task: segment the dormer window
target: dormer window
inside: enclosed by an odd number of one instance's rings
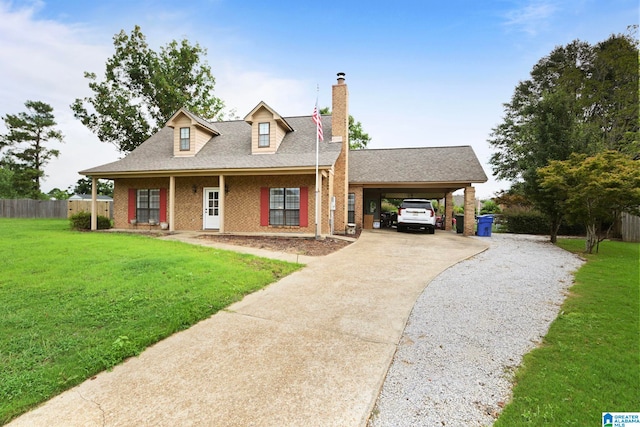
[[[293,128],[276,112],[262,101],[245,117],[244,121],[251,126],[251,154],[275,154],[278,150],[287,133],[292,132]]]
[[[267,121],[267,123],[259,123],[259,127],[258,144],[259,147],[269,147],[270,145],[270,125]]]
[[[180,128],[180,150],[183,151],[189,151],[190,149],[190,128],[188,127],[184,127]]]
[[[220,135],[220,133],[213,123],[207,121],[189,112],[188,110],[181,108],[167,121],[166,126],[173,130],[173,155],[176,157],[192,157],[198,154],[203,147],[212,139]]]

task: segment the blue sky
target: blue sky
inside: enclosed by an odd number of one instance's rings
[[[262,99],[284,116],[309,115],[315,102],[317,85],[320,106],[331,106],[331,88],[337,72],[345,72],[350,94],[350,112],[373,138],[369,148],[425,146],[471,145],[491,177],[489,137],[492,128],[501,122],[503,103],[508,102],[518,81],[527,79],[534,64],[558,45],[564,45],[576,39],[596,43],[615,33],[625,33],[628,25],[639,23],[638,0],[600,0],[398,1],[330,1],[320,2],[280,1],[275,2],[212,0],[186,2],[164,1],[12,1],[0,0],[0,116],[22,112],[25,100],[39,100],[52,104],[65,144],[51,144],[62,152],[47,168],[43,189],[66,188],[82,177],[76,171],[118,159],[119,155],[111,145],[101,142],[74,118],[69,107],[75,98],[90,95],[83,71],[103,73],[105,61],[113,54],[112,36],[123,29],[128,33],[139,24],[151,47],[158,48],[173,40],[185,38],[208,49],[207,60],[217,81],[215,94],[242,118]],[[478,197],[487,198],[510,184],[491,180],[476,186]]]

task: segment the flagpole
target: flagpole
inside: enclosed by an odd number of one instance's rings
[[[316,149],[315,168],[315,192],[316,190],[315,199],[315,236],[316,240],[320,240],[319,225],[319,198],[320,194],[319,177],[319,134],[316,128],[316,144],[315,151]],[[317,85],[316,111],[318,107],[318,103],[319,85]],[[321,120],[320,112],[318,110],[318,116]]]

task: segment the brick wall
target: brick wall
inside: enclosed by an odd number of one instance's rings
[[[363,215],[363,187],[359,186],[351,185],[348,192],[355,194],[355,224],[358,229],[362,229],[364,220]]]
[[[229,190],[225,197],[225,232],[260,232],[271,233],[275,232],[292,233],[315,233],[315,227],[315,179],[313,175],[283,175],[279,176],[226,176],[225,180]],[[308,187],[308,227],[279,226],[260,226],[260,193],[262,187],[272,188],[281,187]]]
[[[465,188],[464,193],[464,225],[463,236],[471,236],[475,234],[475,189],[472,185]]]
[[[128,209],[129,189],[158,189],[163,188],[168,189],[169,185],[169,178],[151,178],[147,179],[114,179],[114,227],[124,229],[129,228],[133,229],[139,227],[129,224]]]
[[[443,229],[450,231],[452,228],[453,208],[454,204],[453,199],[453,192],[447,192],[445,196],[445,220],[444,224],[445,228]]]
[[[203,225],[203,187],[218,187],[218,176],[212,177],[176,177],[175,196],[175,230],[201,230]],[[132,226],[128,220],[128,207],[129,189],[166,189],[168,195],[169,178],[161,178],[119,179],[114,179],[114,228],[139,228],[140,225]],[[166,217],[169,218],[168,203]],[[195,184],[196,192],[192,191]]]
[[[175,181],[175,230],[203,230],[203,215],[204,211],[203,198],[203,187],[219,187],[219,180],[217,176],[209,177],[177,177]],[[195,194],[193,188],[194,184],[196,188]],[[167,187],[169,181],[167,177]]]

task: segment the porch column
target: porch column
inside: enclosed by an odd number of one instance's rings
[[[464,225],[463,236],[471,236],[475,234],[475,188],[471,186],[466,186],[464,192]]]
[[[168,198],[169,208],[169,232],[175,231],[175,176],[169,176],[169,194]]]
[[[453,192],[447,192],[445,196],[445,213],[444,230],[451,231],[452,227],[453,211]]]
[[[91,212],[91,230],[93,231],[97,230],[97,179],[94,177],[92,177],[92,189]]]
[[[335,211],[332,210],[331,205],[331,199],[335,196],[334,191],[334,175],[333,171],[329,171],[326,181],[327,185],[327,199],[328,201],[326,211],[329,214],[327,215],[328,221],[328,231],[329,235],[333,235],[335,232]]]
[[[219,188],[220,186],[219,195],[219,233],[224,233],[224,223],[225,201],[226,194],[225,185],[225,176],[220,174],[219,179]]]

